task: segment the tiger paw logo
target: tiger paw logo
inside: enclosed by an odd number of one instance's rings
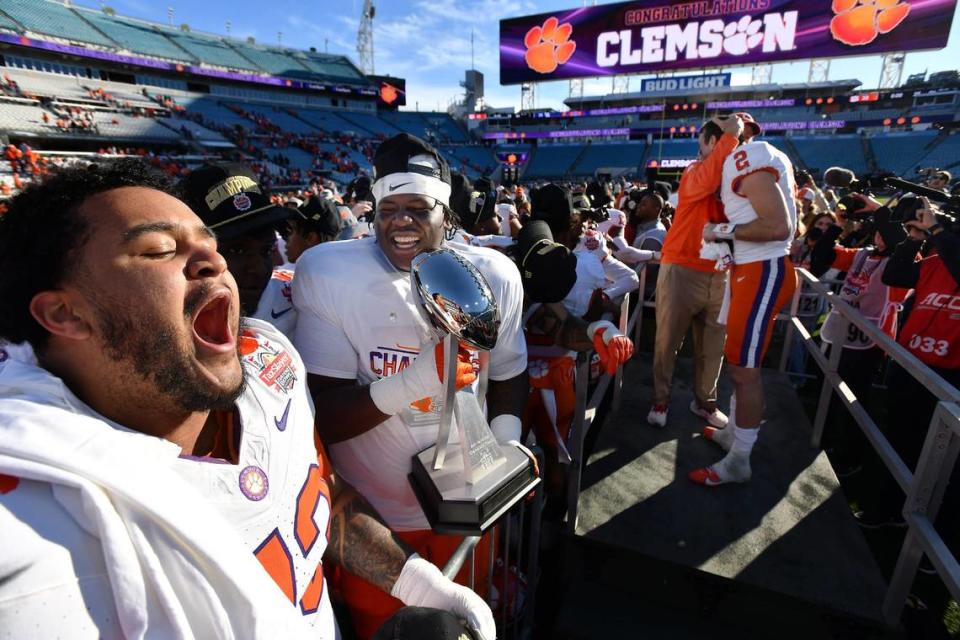
[[[553,72],[560,65],[565,64],[576,50],[576,43],[569,39],[572,33],[572,25],[568,23],[560,24],[556,17],[550,17],[540,26],[534,26],[526,34],[524,38],[524,44],[526,48],[525,59],[529,68],[539,73],[545,74]]]
[[[889,33],[902,23],[910,12],[910,5],[901,0],[833,0],[832,9],[835,14],[830,23],[830,30],[835,40],[851,46],[861,46],[873,42],[878,35]]]

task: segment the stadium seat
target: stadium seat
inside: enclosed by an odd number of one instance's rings
[[[4,0],[0,8],[6,14],[29,31],[52,36],[72,42],[89,43],[106,47],[116,47],[116,43],[107,38],[63,4],[46,0]]]

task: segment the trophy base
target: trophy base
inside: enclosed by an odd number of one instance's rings
[[[445,534],[470,535],[480,535],[502,515],[528,494],[541,481],[534,473],[533,465],[529,457],[516,447],[506,445],[503,450],[506,460],[473,485],[464,483],[461,456],[449,456],[442,469],[435,471],[432,466],[435,447],[430,447],[412,458],[411,485],[424,512],[434,531]]]

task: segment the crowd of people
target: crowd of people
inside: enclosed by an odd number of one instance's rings
[[[794,267],[835,275],[843,299],[955,386],[958,382],[960,331],[950,305],[960,298],[960,239],[938,222],[936,206],[918,198],[909,218],[865,195],[854,195],[859,215],[841,206],[772,146],[758,139],[763,125],[743,112],[709,120],[699,131],[700,156],[674,185],[628,179],[506,185],[454,173],[433,145],[406,133],[377,144],[334,135],[333,141],[369,156],[377,179],[359,176],[343,190],[319,177],[303,189],[270,195],[264,165],[221,162],[163,172],[137,158],[54,171],[13,198],[0,224],[0,294],[8,311],[0,320],[0,531],[16,552],[0,566],[0,615],[14,632],[115,635],[335,636],[338,624],[360,638],[495,638],[496,629],[484,585],[470,590],[467,566],[450,580],[440,572],[463,538],[435,533],[408,480],[413,456],[436,442],[443,403],[444,355],[457,360],[455,387],[478,393],[481,369],[488,380],[481,403],[496,443],[523,451],[546,485],[545,519],[564,517],[579,352],[595,357],[595,375],[612,374],[633,356],[634,346],[613,321],[647,269],[642,300],[655,303],[654,385],[647,425],[667,429],[675,364],[688,331],[693,336],[694,392],[688,409],[706,422],[703,435],[723,451],[716,464],[688,471],[691,482],[709,487],[751,481],[751,455],[765,417],[761,368],[777,318],[799,286]],[[447,247],[482,273],[500,313],[497,345],[483,357],[464,343],[450,355],[421,311],[409,272],[417,255]],[[832,313],[818,329],[824,343],[843,350],[841,366],[859,396],[886,364],[883,350]],[[199,123],[222,131],[242,147],[253,132],[270,136],[276,148],[316,143],[275,129],[252,113],[253,128],[219,126],[193,114]],[[890,410],[933,413],[937,398],[893,365],[887,375],[913,400]],[[832,411],[830,446],[849,456],[865,453],[841,406]],[[891,423],[890,437],[910,465],[923,438],[914,421]],[[476,573],[485,576],[492,548],[518,543],[492,529],[479,542]],[[727,401],[716,396],[723,363],[735,391]],[[40,615],[52,594],[63,604],[60,617]],[[915,290],[910,316],[900,317],[909,289]],[[357,173],[337,152],[338,169]]]

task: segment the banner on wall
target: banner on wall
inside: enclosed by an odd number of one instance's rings
[[[513,18],[500,21],[500,81],[505,85],[540,81],[706,67],[720,67],[790,60],[878,54],[886,52],[939,49],[946,46],[957,0],[763,0],[700,0],[672,3],[667,0],[637,0]]]

